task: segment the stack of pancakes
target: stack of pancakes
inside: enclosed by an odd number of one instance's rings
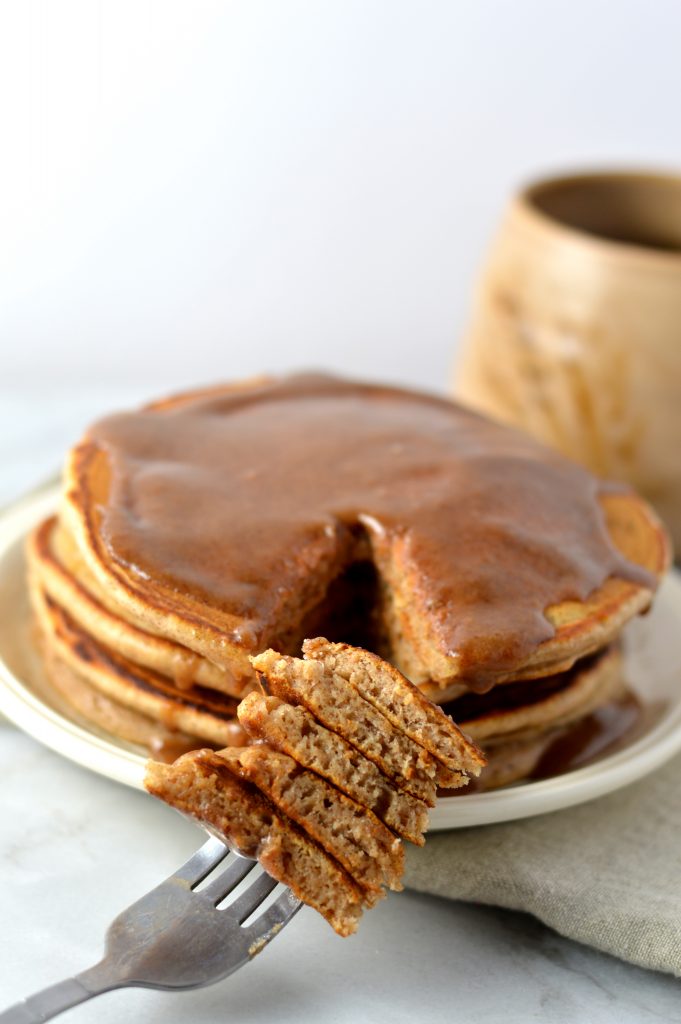
[[[437,786],[459,787],[478,774],[485,760],[451,720],[393,667],[364,650],[318,638],[304,643],[304,659],[283,656],[271,649],[251,660],[269,696],[251,692],[238,707],[238,716],[255,745],[218,751],[202,750],[184,754],[171,765],[149,761],[145,780],[148,791],[209,827],[245,856],[257,857],[268,872],[321,913],[341,936],[354,933],[363,907],[373,907],[387,889],[400,890],[404,863],[402,837],[422,846],[428,806],[434,806]]]
[[[618,639],[627,620],[647,609],[670,559],[667,538],[651,508],[630,489],[606,484],[525,436],[444,399],[404,390],[308,374],[187,393],[95,424],[67,458],[60,514],[37,528],[29,543],[30,589],[47,670],[55,686],[80,713],[101,728],[168,758],[195,747],[243,745],[245,735],[235,716],[236,703],[256,684],[250,657],[270,648],[296,655],[304,638],[321,634],[367,648],[385,656],[433,700],[441,703],[492,756],[489,782],[496,785],[531,774],[550,740],[604,707],[617,707],[624,683]]]

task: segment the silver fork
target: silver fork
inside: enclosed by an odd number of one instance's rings
[[[257,867],[257,862],[234,853],[219,839],[211,837],[180,869],[125,910],[114,920],[107,932],[105,956],[99,963],[71,978],[51,986],[0,1014],[0,1024],[39,1024],[76,1005],[105,992],[124,987],[144,987],[168,990],[199,988],[220,980],[254,958],[290,920],[302,904],[288,888],[260,915],[249,921],[279,883]],[[254,879],[224,910],[218,907],[251,873]],[[221,865],[223,869],[199,892],[195,888]]]

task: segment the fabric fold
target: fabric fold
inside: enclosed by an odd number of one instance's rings
[[[444,897],[529,912],[560,934],[641,966],[681,976],[681,756],[667,765],[631,786],[586,804],[534,818],[499,824],[430,834],[425,848],[408,849],[404,881],[408,888]]]

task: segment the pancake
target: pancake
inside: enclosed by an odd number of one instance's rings
[[[210,743],[223,747],[243,742],[243,734],[236,720],[236,702],[220,694],[197,688],[179,690],[169,679],[134,664],[101,646],[79,628],[66,612],[41,590],[38,584],[32,581],[29,590],[33,609],[47,646],[68,666],[95,689],[118,704],[163,724],[167,728],[200,738],[203,743]]]
[[[493,423],[446,400],[394,388],[358,384],[320,376],[304,375],[189,393],[96,424],[67,460],[60,520],[93,577],[126,618],[220,666],[245,689],[254,678],[247,658],[269,646],[292,650],[304,619],[321,606],[334,581],[355,562],[369,558],[381,582],[381,618],[391,660],[411,679],[442,700],[468,689],[482,691],[496,684],[557,673],[611,642],[630,618],[648,607],[658,580],[670,561],[665,532],[650,507],[630,490],[599,483],[591,474],[515,431]]]
[[[268,873],[291,889],[295,895],[319,911],[340,935],[346,936],[355,932],[366,895],[339,864],[286,818],[277,814],[273,806],[256,788],[232,773],[219,755],[207,750],[185,754],[171,766],[149,761],[144,784],[149,792],[196,819],[220,835],[245,856],[257,857]]]
[[[427,807],[435,805],[436,786],[432,782],[422,801],[411,796],[399,782],[394,784],[382,774],[376,765],[340,736],[327,730],[303,707],[290,705],[276,697],[253,692],[246,696],[237,709],[240,723],[255,742],[266,742],[269,747],[287,754],[300,765],[316,773],[358,803],[366,807],[397,834],[417,845],[423,845],[423,836],[427,823]]]
[[[253,657],[253,664],[266,690],[290,704],[302,704],[326,728],[344,738],[387,776],[394,780],[415,797],[424,799],[433,783],[441,787],[455,787],[464,781],[462,771],[449,768],[420,744],[412,740],[400,727],[396,727],[345,680],[328,671],[322,662],[282,656],[272,649]]]
[[[148,633],[120,616],[115,605],[87,571],[64,532],[59,530],[56,517],[50,517],[38,526],[28,538],[27,555],[30,570],[39,581],[46,594],[68,612],[73,621],[99,643],[137,664],[169,677],[181,689],[197,684],[206,686],[235,697],[241,696],[243,689],[225,671],[194,652],[162,637]]]
[[[500,688],[483,695],[469,694],[449,703],[445,710],[459,722],[461,728],[466,734],[489,750],[490,744],[500,739],[522,739],[539,735],[548,730],[571,723],[612,698],[624,686],[622,654],[618,647],[612,647],[581,662],[570,671],[543,679],[540,685],[521,683]]]
[[[458,719],[461,729],[484,750],[487,764],[481,778],[476,781],[475,791],[487,791],[531,778],[545,778],[577,768],[620,747],[624,741],[633,738],[644,717],[640,701],[627,688],[621,649],[616,645],[584,660],[567,672],[529,683],[521,682],[500,687],[484,695],[467,694],[445,705],[445,710]]]
[[[129,743],[144,747],[158,760],[172,761],[185,752],[201,747],[206,742],[174,729],[167,728],[158,721],[122,705],[107,696],[93,686],[61,658],[38,629],[38,637],[46,674],[55,691],[64,699],[75,714],[75,718],[91,729],[93,725],[104,733]]]
[[[459,774],[462,769],[476,777],[485,763],[477,749],[468,742],[452,719],[430,701],[393,666],[372,653],[343,643],[330,643],[326,639],[319,637],[303,641],[303,658],[321,663],[326,677],[331,678],[341,704],[347,700],[348,684],[360,698],[369,703],[392,724],[449,768]]]
[[[580,717],[568,723],[517,737],[500,737],[484,742],[488,763],[482,777],[475,782],[476,790],[486,791],[529,779],[548,779],[590,765],[596,760],[620,750],[625,743],[630,743],[638,735],[648,716],[640,702],[623,684],[612,691],[606,701],[586,709]]]
[[[545,733],[541,735],[519,740],[502,741],[487,749],[488,764],[481,778],[475,784],[476,791],[487,792],[527,780],[532,774],[547,748],[554,739],[554,733]],[[456,790],[451,793],[442,794],[456,799],[460,791]]]
[[[582,600],[565,600],[544,608],[544,616],[555,633],[551,638],[539,644],[528,658],[508,671],[503,670],[494,675],[491,685],[541,678],[568,670],[580,660],[612,643],[630,619],[648,610],[652,601],[656,582],[648,588],[612,575]],[[658,582],[670,566],[671,553],[666,532],[649,505],[631,491],[623,494],[600,494],[598,501],[611,543],[632,563],[649,571]],[[422,689],[430,699],[442,703],[470,690],[483,692],[490,687],[488,679],[483,686],[471,685],[471,679],[458,679],[453,683],[436,671],[429,680],[422,681]]]
[[[404,868],[403,848],[391,831],[368,809],[340,792],[313,772],[302,769],[294,759],[265,745],[258,745],[248,748],[231,748],[220,752],[230,769],[253,784],[270,799],[277,809],[294,821],[333,856],[363,888],[380,894],[384,885],[398,891],[402,888],[400,881]]]
[[[149,791],[214,828],[243,854],[257,858],[274,877],[288,883],[302,900],[320,910],[341,935],[353,932],[361,907],[371,907],[386,894],[384,887],[400,890],[405,858],[400,839],[374,814],[371,804],[358,802],[295,759],[265,741],[255,746],[214,752],[200,751],[182,756],[171,767],[149,763],[145,783]],[[376,708],[392,708],[397,688],[402,691],[413,714],[407,715],[409,731],[414,731],[414,721],[435,723],[425,738],[432,752],[386,717],[384,730],[374,721],[381,739],[381,759],[390,766],[395,758],[409,766],[411,780],[422,774],[430,782],[429,765],[434,761],[447,774],[462,778],[469,764],[479,770],[485,759],[454,727],[444,725],[441,713],[424,708],[415,687],[405,680],[396,680],[393,673],[376,658],[367,658],[366,652],[346,646],[335,654],[340,664],[353,667],[353,682],[338,683],[350,716],[368,722],[384,716]],[[277,729],[289,732],[290,747],[295,749],[300,739],[299,695],[310,701],[310,683],[323,694],[332,671],[322,661],[286,658],[271,650],[255,659],[258,672],[275,688],[279,678],[285,679],[291,718],[281,716],[282,700],[261,699],[256,715],[276,719]],[[377,771],[375,744],[362,727],[353,737],[359,779],[366,778],[366,769]],[[336,750],[338,721],[320,721],[319,713],[327,710],[324,699],[313,701],[316,713],[315,742],[320,749]],[[292,836],[302,843],[312,870],[294,871],[296,848],[291,846]],[[319,638],[309,643],[310,650],[325,658],[334,657],[325,641]],[[390,772],[382,778],[384,786],[400,800],[400,786]],[[242,704],[252,709],[258,695],[252,694]],[[360,691],[370,693],[375,706],[358,695]],[[272,842],[283,851],[279,857],[272,854]],[[243,788],[234,792],[233,779]]]

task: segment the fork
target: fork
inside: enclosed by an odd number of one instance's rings
[[[142,987],[171,990],[199,988],[221,980],[255,957],[292,918],[302,904],[288,888],[267,909],[251,920],[279,883],[257,867],[257,862],[231,851],[222,841],[212,836],[180,869],[122,912],[107,930],[105,956],[100,962],[71,978],[51,986],[0,1013],[0,1024],[39,1024],[76,1005],[105,992],[124,987]],[[218,907],[251,874],[249,883],[224,910]],[[224,868],[200,890],[196,888],[222,864]]]

